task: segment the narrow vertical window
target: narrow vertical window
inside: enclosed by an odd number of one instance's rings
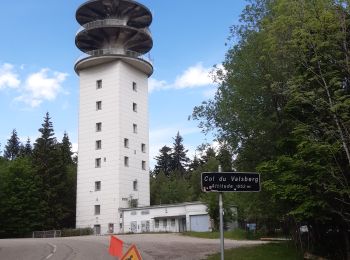
[[[135,81],[134,83],[133,81],[132,86],[133,91],[137,92],[137,85]]]
[[[141,150],[144,154],[146,151],[146,144],[142,143],[141,146]]]
[[[95,161],[95,168],[100,168],[101,166],[101,158],[96,158]]]
[[[133,133],[137,133],[137,124],[133,124]]]
[[[146,170],[146,161],[142,161],[142,170]]]
[[[95,184],[95,191],[100,191],[101,189],[101,181],[96,181]]]
[[[96,110],[101,110],[102,108],[102,101],[97,101],[96,104]]]
[[[135,103],[133,103],[133,111],[136,112],[137,112],[137,104]]]
[[[94,211],[95,215],[100,215],[100,205],[95,205],[94,207]]]
[[[97,140],[95,143],[95,148],[96,150],[100,150],[102,147],[102,141],[101,140]]]
[[[103,123],[99,122],[97,123],[96,124],[96,132],[98,132],[102,131],[102,124]]]
[[[125,167],[129,167],[129,157],[125,156],[124,159],[124,165]]]
[[[129,148],[129,139],[125,138],[124,139],[124,146],[125,148]]]
[[[97,80],[96,83],[96,89],[101,89],[102,87],[102,80]]]
[[[138,184],[137,180],[134,180],[133,183],[133,190],[136,191],[138,190]]]

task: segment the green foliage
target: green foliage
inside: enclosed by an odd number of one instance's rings
[[[71,145],[68,137],[65,133],[62,143],[58,143],[54,137],[54,132],[50,118],[47,112],[43,125],[39,130],[42,135],[36,140],[33,152],[29,139],[24,147],[22,146],[17,155],[13,156],[7,160],[1,157],[0,158],[0,237],[21,237],[26,236],[35,230],[39,230],[56,229],[74,227],[75,223],[76,169],[76,165],[67,157],[71,155],[70,149]]]
[[[171,171],[172,171],[171,165],[172,163],[171,151],[172,149],[171,148],[167,146],[163,146],[159,151],[160,155],[156,156],[155,159],[157,163],[153,172],[154,175],[157,175],[161,173],[162,172],[167,176],[169,176]]]
[[[188,181],[183,178],[181,174],[176,172],[172,173],[170,177],[164,176],[166,175],[162,172],[156,176],[158,177],[151,177],[151,204],[153,205],[170,204],[191,201],[191,188]]]
[[[303,258],[292,243],[271,243],[268,244],[250,247],[245,247],[227,250],[225,250],[225,259],[240,260],[263,260],[267,259],[272,260],[281,260],[279,259],[288,260],[299,260],[303,259]],[[208,257],[207,259],[213,260],[220,259],[220,254],[216,254]]]
[[[7,163],[2,161],[0,168],[1,187],[0,200],[0,215],[2,220],[0,223],[0,237],[8,237],[6,236],[19,237],[24,236],[36,229],[41,228],[41,223],[43,220],[39,206],[41,202],[38,193],[40,186],[34,173],[30,159],[26,158],[19,158]]]
[[[81,228],[79,229],[63,229],[61,235],[63,237],[81,236],[93,235],[92,234],[94,233],[92,228]]]
[[[262,228],[273,231],[276,226],[287,225],[298,233],[298,226],[304,224],[319,228],[310,231],[313,238],[307,249],[317,251],[325,255],[348,259],[350,255],[349,229],[350,223],[350,134],[350,87],[349,44],[350,6],[348,1],[323,0],[307,1],[295,0],[261,1],[255,0],[246,7],[241,17],[241,25],[231,27],[233,45],[227,53],[223,70],[219,70],[216,76],[220,85],[214,99],[194,108],[193,118],[200,120],[200,126],[205,131],[216,130],[218,139],[227,144],[237,154],[232,167],[241,171],[260,171],[262,179],[262,192],[255,194],[230,195],[232,201],[239,206],[241,221],[252,220]],[[334,247],[328,246],[321,237],[328,237],[327,230],[341,230],[338,239],[342,237]]]
[[[4,154],[4,158],[9,159],[7,160],[12,160],[16,159],[19,155],[20,154],[20,150],[21,144],[18,137],[16,129],[15,128],[12,132],[12,134],[5,147]]]
[[[154,158],[157,162],[157,163],[153,172],[153,175],[157,175],[162,172],[167,176],[170,176],[171,173],[174,172],[180,173],[181,175],[185,175],[187,171],[187,167],[190,160],[187,156],[188,149],[187,151],[183,144],[183,140],[182,136],[178,132],[174,139],[173,147],[171,148],[167,146],[163,146],[160,150],[160,154]]]
[[[242,240],[252,240],[259,239],[259,237],[253,236],[251,236],[247,231],[238,228],[232,231],[225,231],[224,233],[224,237],[225,239]],[[212,239],[220,239],[220,232],[216,231],[210,232],[197,232],[190,231],[182,233],[182,235],[194,237]]]
[[[185,149],[183,143],[183,139],[179,132],[178,132],[174,139],[173,147],[173,151],[171,155],[172,159],[172,170],[181,173],[183,176],[186,172],[186,168],[190,159],[187,156],[187,152],[189,151]]]

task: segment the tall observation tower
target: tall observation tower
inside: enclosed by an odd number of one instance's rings
[[[85,54],[75,63],[75,70],[80,78],[79,136],[78,172],[77,183],[77,211],[76,222],[77,228],[88,227],[94,228],[97,234],[117,232],[122,228],[118,209],[122,208],[142,206],[149,206],[150,202],[149,187],[149,151],[148,100],[148,77],[153,73],[153,68],[149,60],[144,56],[153,46],[152,36],[148,28],[152,21],[152,15],[149,9],[143,5],[131,0],[90,0],[81,5],[76,12],[76,18],[81,27],[76,35],[75,44]]]

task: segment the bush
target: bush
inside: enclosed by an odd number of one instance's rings
[[[93,233],[93,229],[91,228],[82,228],[78,229],[63,229],[62,232],[61,236],[64,237],[79,236],[92,235]]]

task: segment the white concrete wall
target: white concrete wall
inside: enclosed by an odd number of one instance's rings
[[[137,229],[136,233],[142,233],[142,222],[149,221],[150,225],[150,232],[179,232],[179,227],[182,217],[186,218],[186,224],[187,230],[190,230],[190,216],[197,215],[207,215],[207,209],[206,205],[199,203],[190,203],[186,204],[178,204],[159,206],[131,209],[120,209],[122,217],[120,221],[123,225],[122,233],[128,233],[132,232],[131,222],[137,222]],[[155,227],[155,219],[160,219],[159,223],[159,227]],[[171,219],[175,219],[175,224],[173,227],[171,224]],[[164,228],[163,222],[164,218],[167,222],[167,224]],[[208,227],[210,224],[208,222]]]
[[[80,71],[80,93],[79,126],[78,174],[77,183],[77,212],[76,223],[77,227],[92,227],[97,224],[101,225],[101,233],[108,233],[108,223],[113,223],[115,232],[119,232],[119,207],[128,207],[128,198],[139,199],[139,205],[148,206],[150,201],[149,194],[148,149],[149,145],[148,136],[148,89],[147,76],[123,62],[119,60]],[[96,140],[102,140],[102,149],[96,151],[95,144]],[[101,209],[100,215],[94,215],[94,205],[100,205]],[[95,168],[95,158],[101,158],[101,168]],[[95,191],[95,181],[101,181],[101,191]],[[96,101],[102,101],[102,110],[96,111]],[[96,132],[96,126],[98,122],[102,122],[102,132]],[[129,156],[129,167],[124,167],[124,156]],[[133,180],[138,180],[138,191],[133,191]],[[96,80],[102,80],[102,89],[96,89]],[[133,123],[138,124],[138,134],[133,133]],[[124,138],[129,138],[129,148],[124,148]],[[133,112],[132,103],[138,103],[138,112]],[[132,82],[137,82],[137,92],[132,91]],[[141,143],[146,143],[146,153],[141,152]],[[141,165],[142,160],[146,162],[146,170],[142,170]]]

